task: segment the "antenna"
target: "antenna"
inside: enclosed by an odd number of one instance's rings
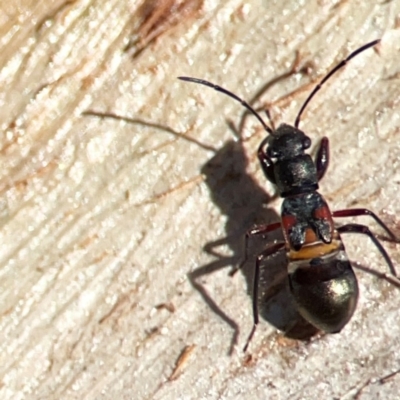
[[[344,59],[329,72],[322,80],[313,90],[303,104],[296,118],[294,126],[298,128],[300,122],[300,118],[303,112],[310,101],[314,96],[321,88],[326,81],[339,70],[346,65],[348,61],[362,52],[369,48],[374,46],[380,42],[380,38],[369,43],[364,45],[353,52],[346,58]]]
[[[272,129],[267,125],[256,110],[245,101],[233,93],[217,85],[202,79],[187,77],[182,76],[177,78],[184,81],[186,81],[204,85],[212,88],[215,90],[223,93],[234,99],[240,103],[256,117],[268,133],[273,135],[274,133]]]

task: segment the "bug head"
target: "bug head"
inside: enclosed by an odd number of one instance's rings
[[[311,146],[311,139],[303,133],[304,132],[288,124],[281,124],[272,135],[269,135],[267,139],[266,155],[271,158],[283,159],[292,158],[302,154]]]

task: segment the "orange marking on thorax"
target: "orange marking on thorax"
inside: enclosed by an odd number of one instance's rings
[[[304,245],[311,244],[318,241],[318,239],[314,231],[310,228],[307,228],[305,234],[305,241]]]

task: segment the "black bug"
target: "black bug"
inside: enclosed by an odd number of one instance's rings
[[[272,128],[268,126],[254,108],[233,93],[217,85],[201,79],[180,76],[179,79],[208,86],[231,97],[239,102],[257,118],[269,135],[259,144],[257,155],[266,178],[275,185],[283,201],[281,209],[281,222],[258,226],[247,232],[245,239],[245,259],[241,266],[247,259],[248,240],[253,235],[264,235],[281,227],[284,237],[284,241],[269,244],[257,258],[255,268],[253,294],[253,311],[254,325],[245,347],[245,351],[259,323],[258,310],[258,287],[261,262],[280,251],[285,250],[288,264],[288,275],[290,289],[300,314],[309,322],[317,328],[328,333],[337,333],[343,328],[353,315],[358,300],[358,284],[340,235],[346,233],[357,233],[367,235],[372,241],[384,258],[392,274],[396,276],[395,268],[387,252],[367,226],[351,223],[335,228],[333,218],[364,216],[370,216],[380,225],[393,241],[398,242],[396,236],[376,214],[365,208],[339,210],[332,212],[322,195],[318,193],[318,183],[326,173],[329,162],[329,142],[327,137],[322,138],[315,159],[305,152],[311,145],[311,140],[299,127],[301,115],[310,101],[326,81],[351,59],[362,52],[378,44],[381,40],[375,40],[359,48],[333,68],[311,92],[300,109],[293,126],[282,123],[276,130],[267,112]]]

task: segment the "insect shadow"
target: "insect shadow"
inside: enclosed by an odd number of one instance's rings
[[[227,121],[227,126],[233,133],[234,139],[228,140],[220,150],[201,142],[166,126],[134,118],[125,117],[114,113],[87,110],[81,115],[125,121],[127,123],[144,125],[154,129],[166,132],[178,138],[195,144],[207,151],[211,151],[215,154],[202,166],[201,173],[208,188],[212,201],[226,219],[225,228],[225,237],[205,244],[202,249],[216,259],[189,272],[188,277],[191,284],[198,292],[212,311],[233,329],[228,354],[232,354],[239,337],[240,327],[215,301],[201,282],[204,277],[222,269],[233,267],[229,276],[244,259],[244,238],[247,231],[254,226],[279,221],[280,217],[276,211],[268,207],[273,197],[269,195],[247,171],[249,161],[244,147],[245,141],[241,136],[248,115],[247,111],[243,112],[238,130],[231,121]],[[259,294],[260,316],[281,331],[288,337],[306,341],[318,331],[300,316],[290,294],[287,277],[287,263],[283,253],[267,261],[261,270],[259,286]],[[260,236],[251,240],[248,259],[241,269],[246,281],[248,296],[252,299],[255,258],[265,247],[265,237]],[[298,57],[289,71],[267,82],[249,103],[255,102],[274,85],[296,73],[306,73],[306,67],[298,68]],[[282,233],[268,234],[268,242],[275,240],[282,240]],[[217,250],[223,246],[231,255],[222,254]]]

